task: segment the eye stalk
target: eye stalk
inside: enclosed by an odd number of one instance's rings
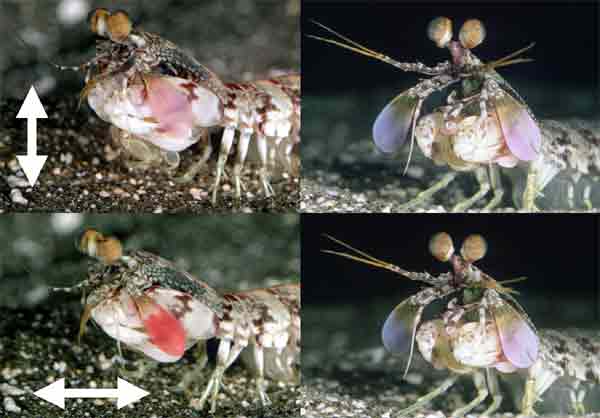
[[[105,237],[97,231],[89,229],[84,232],[81,238],[79,245],[79,250],[89,256],[97,259],[106,264],[113,264],[121,258],[123,254],[122,246],[119,240],[113,237]]]
[[[461,45],[465,48],[469,49],[473,49],[484,41],[486,34],[485,27],[481,21],[476,19],[470,19],[465,22],[462,26],[459,33],[459,38]]]
[[[123,43],[128,39],[132,29],[132,22],[128,15],[125,11],[119,10],[112,13],[106,9],[102,8],[98,8],[90,13],[89,20],[91,31],[99,36],[107,38],[117,43]]]
[[[439,48],[445,48],[452,39],[452,22],[449,18],[445,17],[437,17],[431,21],[428,25],[427,32],[429,39],[436,43]]]
[[[461,249],[461,255],[468,263],[472,263],[477,261],[483,258],[487,252],[487,242],[481,235],[477,234],[472,234],[467,237],[463,243]]]
[[[451,257],[454,253],[454,247],[452,239],[448,233],[441,232],[434,235],[430,240],[429,245],[429,249],[432,255],[438,260],[443,262],[447,262]]]
[[[99,36],[104,37],[108,37],[108,33],[107,20],[111,13],[106,9],[102,8],[98,8],[89,13],[88,19],[90,26],[91,31]]]

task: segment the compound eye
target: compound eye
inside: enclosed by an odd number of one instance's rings
[[[83,234],[79,242],[78,249],[85,254],[92,257],[96,257],[98,242],[104,240],[104,236],[100,233],[91,229],[87,229]]]
[[[450,19],[445,17],[437,17],[430,22],[427,29],[427,34],[430,40],[436,43],[437,47],[444,48],[451,41],[452,37],[452,23]]]
[[[431,239],[429,243],[429,249],[432,255],[438,260],[443,262],[447,262],[454,253],[454,247],[452,239],[448,233],[441,232],[434,235]]]
[[[108,17],[107,21],[108,35],[111,40],[117,43],[121,43],[125,42],[128,38],[131,32],[132,28],[132,24],[131,20],[126,12],[120,10],[113,13]]]
[[[485,239],[481,235],[477,234],[472,234],[467,237],[463,243],[461,250],[461,255],[467,262],[472,263],[481,259],[484,257],[487,251],[487,244]]]
[[[107,20],[111,13],[107,9],[101,8],[97,8],[92,11],[88,16],[88,20],[90,25],[91,31],[99,36],[108,37],[108,31]]]
[[[89,256],[97,259],[106,264],[112,264],[120,259],[123,254],[122,246],[119,240],[113,237],[106,237],[97,231],[88,228],[81,237],[79,244],[79,250]]]
[[[461,28],[459,34],[459,39],[461,44],[464,48],[471,49],[477,46],[482,43],[486,35],[486,31],[484,26],[482,22],[476,19],[470,19],[465,22]]]

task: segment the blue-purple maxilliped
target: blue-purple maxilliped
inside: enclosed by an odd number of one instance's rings
[[[390,353],[404,353],[409,351],[412,341],[416,321],[418,320],[419,309],[414,305],[410,304],[405,301],[397,306],[389,315],[384,324],[382,330],[382,340],[385,347]]]
[[[512,154],[522,161],[531,161],[537,158],[540,151],[541,143],[541,133],[537,124],[533,119],[525,107],[517,102],[513,98],[505,97],[496,105],[499,120],[507,145]]]
[[[373,136],[375,144],[381,152],[389,154],[397,152],[406,141],[411,128],[416,106],[418,101],[416,98],[411,97],[401,94],[385,106],[376,119],[373,126]]]
[[[538,356],[539,344],[539,340],[536,334],[524,320],[509,319],[500,321],[498,317],[496,320],[499,332],[502,348],[504,355],[511,364],[518,368],[529,368],[536,360]]]

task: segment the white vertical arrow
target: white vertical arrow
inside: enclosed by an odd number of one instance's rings
[[[16,117],[27,119],[27,155],[16,156],[32,188],[34,186],[47,158],[45,155],[37,155],[37,118],[47,118],[47,115],[33,86],[32,85]]]
[[[136,386],[118,377],[117,389],[65,389],[65,379],[63,378],[35,392],[35,395],[65,410],[65,398],[117,398],[117,410],[150,394]]]

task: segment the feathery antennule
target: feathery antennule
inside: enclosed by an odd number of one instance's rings
[[[72,293],[88,285],[87,281],[83,281],[73,286],[67,287],[50,287],[50,290],[54,292],[59,292]]]
[[[502,281],[500,281],[498,282],[504,285],[505,284],[520,282],[527,280],[527,277],[523,276],[524,277],[513,278],[515,279],[510,279]]]
[[[42,58],[46,63],[62,71],[75,71],[79,72],[84,70],[92,64],[89,63],[85,63],[81,65],[77,66],[66,66],[58,64],[46,58]],[[32,51],[37,57],[39,54],[36,48],[30,44],[25,41],[18,33],[14,33],[13,35],[17,41],[18,41],[24,46],[28,49]]]
[[[324,234],[325,237],[339,244],[340,245],[349,249],[364,257],[364,258],[354,255],[347,253],[330,250],[322,250],[322,252],[336,255],[374,266],[389,270],[400,274],[409,273],[399,267],[395,265],[376,258],[341,241],[329,235]]]
[[[518,58],[513,60],[515,57],[529,50],[535,46],[535,42],[533,42],[527,46],[516,51],[506,56],[486,64],[484,65],[490,69],[498,68],[518,63],[530,62],[534,59],[526,58]]]
[[[313,35],[306,35],[310,38],[318,40],[344,48],[363,55],[367,56],[398,67],[399,62],[386,55],[370,49],[357,42],[314,20],[310,20],[315,24],[345,41],[349,43],[347,44],[336,40]]]
[[[330,250],[322,250],[322,252],[335,255],[384,269],[389,270],[413,281],[425,282],[427,284],[435,286],[447,282],[448,278],[443,275],[436,277],[424,272],[420,273],[406,270],[394,264],[378,259],[339,240],[327,234],[322,234],[327,238],[360,255],[361,257],[348,253],[341,252]]]

